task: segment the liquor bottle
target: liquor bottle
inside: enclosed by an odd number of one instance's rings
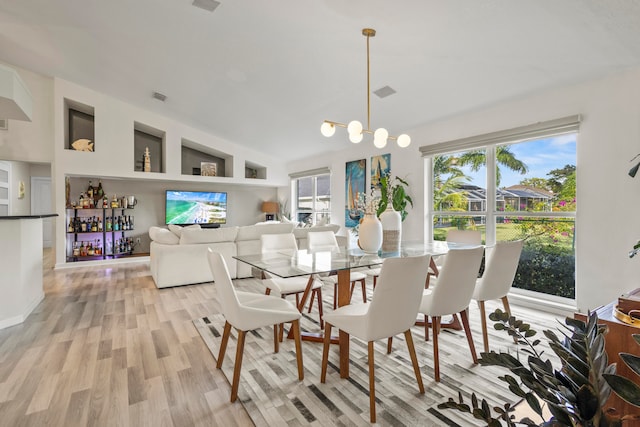
[[[102,186],[101,179],[99,179],[99,183],[97,191],[97,197],[98,199],[102,199],[104,195],[104,191]]]
[[[132,216],[129,216],[129,220],[130,230],[133,230],[134,228],[134,220]]]
[[[69,222],[68,228],[68,232],[71,233],[73,233],[75,229],[74,226],[74,221],[72,217]]]
[[[96,248],[96,255],[102,255],[102,250],[101,243],[100,239],[97,239]]]
[[[78,257],[80,252],[79,248],[79,245],[77,241],[73,243],[73,256],[77,257],[77,255]]]
[[[92,256],[96,253],[95,252],[94,248],[91,242],[89,242],[87,250],[87,254],[88,256]]]
[[[85,256],[87,255],[86,248],[84,245],[84,241],[81,241],[80,250],[79,248],[80,256]]]
[[[111,218],[110,216],[106,218],[106,231],[112,231],[112,225]]]
[[[97,232],[97,220],[95,216],[92,218],[91,227],[91,231],[93,232]]]
[[[87,190],[87,195],[89,199],[93,199],[93,189],[92,182],[90,179],[89,182]]]
[[[98,219],[97,226],[97,230],[98,232],[102,232],[103,230],[103,223],[102,219]]]
[[[84,217],[83,219],[82,217],[81,224],[81,232],[86,232],[87,230],[87,224]]]
[[[119,226],[119,222],[118,222],[117,218],[114,217],[113,222],[113,229],[114,231],[118,231],[120,230]]]

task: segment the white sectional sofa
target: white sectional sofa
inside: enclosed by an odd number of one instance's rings
[[[207,262],[207,247],[221,253],[227,264],[232,278],[244,278],[253,276],[250,265],[234,260],[233,256],[260,253],[260,235],[267,234],[294,233],[300,248],[306,248],[307,232],[329,230],[337,233],[341,226],[333,224],[308,228],[294,228],[294,224],[284,223],[282,224],[266,224],[236,227],[228,227],[213,229],[201,229],[197,226],[181,227],[177,226],[161,227],[151,227],[148,232],[151,239],[150,252],[150,266],[152,278],[158,288],[207,282],[211,282],[213,278]],[[345,245],[347,240],[345,236],[336,236],[341,245]]]

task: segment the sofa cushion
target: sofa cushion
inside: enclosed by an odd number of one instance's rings
[[[238,227],[224,227],[226,228],[210,229],[184,229],[180,238],[180,245],[191,244],[211,243],[226,242],[231,242],[235,241],[238,231]]]
[[[179,243],[179,239],[176,235],[166,228],[159,227],[155,226],[149,227],[149,235],[152,241],[163,244],[172,245],[176,245]]]
[[[167,228],[179,238],[181,237],[182,233],[183,230],[188,229],[195,229],[200,230],[201,228],[202,227],[198,224],[194,224],[186,226],[182,226],[174,224],[169,224]]]
[[[328,224],[330,225],[317,226],[306,228],[294,228],[293,232],[296,239],[302,239],[307,238],[307,234],[310,232],[331,231],[335,234],[339,231],[341,225],[335,224]]]

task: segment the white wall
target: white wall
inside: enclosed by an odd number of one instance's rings
[[[628,258],[627,252],[640,237],[640,222],[636,220],[640,207],[640,179],[631,179],[626,173],[632,165],[628,161],[640,151],[640,67],[606,78],[556,89],[422,126],[408,131],[412,138],[411,146],[404,150],[394,147],[378,150],[370,143],[364,142],[341,151],[288,164],[288,171],[293,172],[327,166],[332,168],[332,194],[335,198],[332,208],[332,222],[343,224],[345,161],[391,152],[391,174],[407,177],[416,206],[409,214],[403,226],[403,239],[421,239],[424,234],[424,191],[423,162],[417,147],[581,113],[583,117],[577,145],[577,196],[578,210],[576,226],[576,297],[578,310],[585,311],[610,302],[623,293],[638,287],[637,278],[640,274],[640,260]],[[339,130],[333,138],[340,138]]]

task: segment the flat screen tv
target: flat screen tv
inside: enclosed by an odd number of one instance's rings
[[[166,190],[165,207],[166,224],[188,225],[195,224],[207,225],[222,224],[226,224],[227,210],[227,192],[180,191]]]

